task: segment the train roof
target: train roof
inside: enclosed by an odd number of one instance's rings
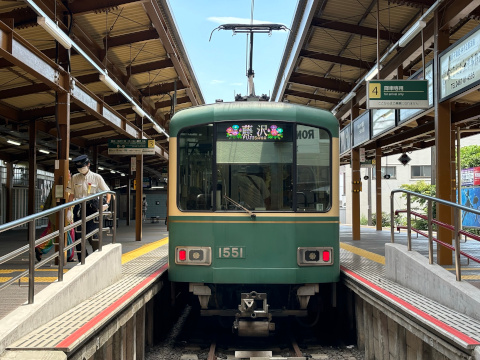
[[[289,122],[294,122],[323,127],[330,131],[333,137],[338,137],[339,131],[339,124],[334,115],[327,111],[321,109],[305,106],[287,103],[269,102],[250,102],[240,102],[218,103],[193,107],[180,111],[173,116],[170,125],[170,135],[176,137],[179,131],[183,128],[206,123],[229,121],[244,119],[257,120],[273,120]]]

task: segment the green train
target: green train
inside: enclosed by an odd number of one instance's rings
[[[281,103],[247,101],[199,106],[180,111],[171,119],[168,197],[169,241],[169,278],[172,283],[184,283],[198,302],[202,316],[232,316],[234,331],[241,336],[268,336],[275,328],[274,318],[278,316],[306,317],[322,304],[330,303],[340,275],[339,256],[339,138],[338,120],[329,112],[310,107]]]

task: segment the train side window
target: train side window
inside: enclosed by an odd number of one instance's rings
[[[178,190],[178,206],[180,210],[211,211],[212,207],[211,193],[212,189],[213,140],[213,126],[211,124],[193,127],[182,131],[178,137],[178,176],[177,180]]]
[[[296,200],[296,207],[297,211],[312,212],[325,212],[329,210],[331,206],[331,139],[328,132],[322,129],[304,125],[297,125],[297,177]]]

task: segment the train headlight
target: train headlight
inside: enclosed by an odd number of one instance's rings
[[[175,263],[179,265],[207,265],[205,266],[211,265],[211,248],[209,247],[179,246],[175,248]]]
[[[299,247],[297,250],[297,262],[298,266],[314,266],[333,265],[333,247]]]

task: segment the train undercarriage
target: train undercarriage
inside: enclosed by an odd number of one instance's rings
[[[234,318],[231,330],[239,336],[252,337],[267,337],[275,332],[275,323],[273,319],[277,317],[295,317],[301,319],[307,319],[306,323],[314,324],[319,312],[335,306],[335,284],[268,285],[254,285],[189,283],[189,290],[198,300],[201,316],[214,316]]]

